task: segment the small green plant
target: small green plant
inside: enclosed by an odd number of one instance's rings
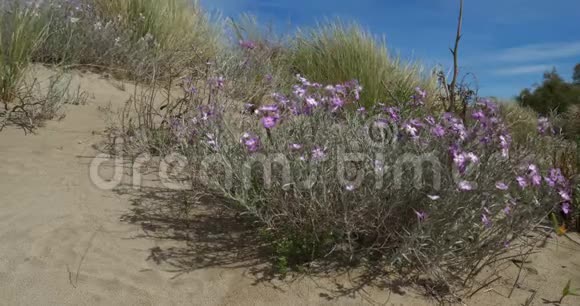
[[[571,289],[571,280],[568,280],[562,291],[562,295],[559,300],[557,304],[561,304],[564,298],[568,296],[580,296],[580,288],[575,289]]]

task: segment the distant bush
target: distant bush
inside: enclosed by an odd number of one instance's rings
[[[559,76],[557,72],[554,69],[553,71],[544,73],[544,78],[542,84],[532,89],[524,89],[517,98],[517,100],[520,105],[530,107],[539,113],[545,116],[553,112],[562,113],[566,112],[569,107],[573,105],[580,105],[580,86],[567,82]]]
[[[353,78],[365,86],[361,99],[362,103],[368,107],[378,102],[394,105],[408,102],[409,97],[413,94],[415,87],[419,86],[433,93],[434,79],[429,75],[425,75],[418,64],[404,63],[389,53],[384,40],[379,40],[356,24],[348,24],[341,21],[330,21],[311,29],[299,30],[292,42],[291,67],[297,72],[314,81],[325,83],[335,83],[344,82]]]

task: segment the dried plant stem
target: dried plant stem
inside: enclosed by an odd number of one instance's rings
[[[459,73],[458,56],[459,47],[459,43],[462,36],[461,32],[462,30],[463,8],[464,1],[460,0],[460,6],[458,22],[454,48],[451,52],[453,56],[453,64],[454,66],[453,71],[453,75],[452,80],[449,86],[449,100],[450,98],[449,111],[456,112],[456,91],[457,81]]]

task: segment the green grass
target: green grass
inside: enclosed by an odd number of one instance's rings
[[[422,68],[414,63],[404,63],[399,59],[390,55],[384,39],[380,40],[354,23],[345,23],[338,20],[324,23],[312,29],[304,30],[299,30],[292,44],[292,53],[291,64],[293,69],[313,81],[324,83],[335,83],[347,81],[356,78],[364,88],[361,99],[364,105],[370,106],[377,102],[385,102],[391,104],[403,103],[408,101],[416,86],[420,86],[433,93],[434,81],[430,76],[423,76]]]
[[[19,84],[36,48],[41,42],[45,36],[48,25],[48,19],[40,12],[36,11],[32,8],[24,6],[15,1],[3,7],[0,7],[0,100],[7,103],[13,100]]]

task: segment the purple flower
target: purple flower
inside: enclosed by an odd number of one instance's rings
[[[288,104],[290,102],[288,98],[287,97],[283,95],[278,93],[273,93],[272,96],[279,104],[284,105]]]
[[[214,78],[210,80],[212,85],[216,87],[218,89],[222,89],[224,87],[225,81],[224,77],[222,76],[218,76],[220,77]]]
[[[540,186],[541,185],[542,177],[540,175],[534,174],[536,175],[532,175],[531,179],[532,185],[536,186]]]
[[[311,86],[311,84],[307,79],[303,77],[299,74],[297,74],[296,77],[302,84],[302,85],[306,87]]]
[[[466,167],[466,159],[464,154],[457,154],[453,157],[453,161],[455,165],[459,170],[460,172],[464,172]]]
[[[571,201],[571,198],[570,193],[564,190],[561,190],[558,192],[561,198],[565,201]]]
[[[412,105],[417,106],[419,106],[424,105],[425,99],[427,95],[426,91],[425,91],[418,87],[416,87],[415,90],[415,95],[414,95],[411,97],[413,101]]]
[[[416,96],[421,99],[425,99],[427,97],[427,93],[426,91],[421,89],[420,87],[417,87],[415,88]]]
[[[208,138],[207,142],[213,149],[217,149],[218,147],[217,139],[216,138],[214,134],[210,133],[206,134],[206,136]]]
[[[383,161],[379,160],[374,160],[374,169],[376,173],[383,173],[384,169],[384,165]]]
[[[527,187],[528,186],[528,182],[527,182],[526,178],[519,176],[516,178],[516,182],[517,181],[519,186],[523,189]]]
[[[336,86],[335,84],[335,90],[336,92],[341,94],[344,95],[346,94],[346,88],[345,86],[341,84],[337,84]]]
[[[393,122],[397,122],[400,120],[399,109],[395,107],[389,107],[385,109],[390,118]]]
[[[456,133],[460,140],[465,140],[467,136],[467,131],[463,123],[457,122],[458,123],[453,123],[451,126],[451,130],[455,133]]]
[[[466,154],[466,158],[472,162],[473,164],[474,162],[474,164],[479,162],[479,158],[474,153],[470,152]]]
[[[244,133],[241,138],[241,143],[246,147],[247,151],[251,153],[255,152],[259,150],[261,145],[260,139],[256,136],[252,135],[248,133]]]
[[[410,124],[405,124],[403,127],[404,129],[411,137],[416,138],[418,135],[418,129]]]
[[[476,120],[480,121],[484,119],[485,119],[485,113],[484,115],[483,111],[479,110],[480,111],[477,111],[473,113],[472,114],[472,118]]]
[[[458,183],[458,188],[463,191],[468,191],[473,190],[473,185],[467,181],[462,181]]]
[[[438,124],[431,128],[431,133],[436,137],[440,138],[445,136],[445,129],[439,124]]]
[[[567,215],[571,212],[571,207],[569,202],[565,202],[561,204],[561,209],[564,214]]]
[[[417,210],[414,211],[418,218],[419,222],[422,222],[426,220],[427,216],[427,214],[423,211],[415,211]]]
[[[496,181],[495,187],[500,190],[504,190],[504,191],[508,189],[509,187],[508,185],[503,182],[499,181],[497,183]]]
[[[244,41],[240,39],[239,44],[242,48],[251,50],[255,48],[256,46],[254,42],[249,40]]]
[[[366,113],[366,109],[365,107],[361,107],[357,109],[357,113],[362,114]]]
[[[317,107],[319,104],[319,102],[315,99],[312,97],[307,97],[305,101],[306,101],[307,105],[311,107]]]
[[[544,117],[540,117],[538,120],[538,126],[537,128],[539,133],[543,135],[547,134],[547,132],[552,128],[548,119]]]
[[[534,175],[538,174],[539,170],[538,168],[535,164],[531,164],[528,166],[528,170],[530,175]]]
[[[487,228],[491,227],[491,221],[487,215],[486,214],[482,214],[481,216],[481,220],[485,227]]]
[[[316,147],[312,150],[312,158],[313,160],[318,161],[323,160],[326,156],[326,148]]]
[[[545,180],[548,184],[550,187],[554,187],[557,185],[564,186],[562,187],[567,187],[568,183],[566,179],[563,175],[560,169],[554,168],[555,169],[550,169],[549,174],[549,176],[545,178]]]
[[[293,92],[296,97],[302,98],[306,93],[306,89],[305,89],[302,87],[295,85],[293,87]]]
[[[506,205],[504,209],[503,208],[503,212],[507,215],[510,215],[512,209],[510,205],[508,205],[510,204]]]
[[[262,125],[263,123],[264,128],[269,129],[274,128],[277,122],[277,118],[273,116],[266,116],[261,119]]]
[[[331,98],[331,100],[332,110],[335,111],[339,109],[344,105],[344,102],[340,97],[336,96],[335,96]]]

